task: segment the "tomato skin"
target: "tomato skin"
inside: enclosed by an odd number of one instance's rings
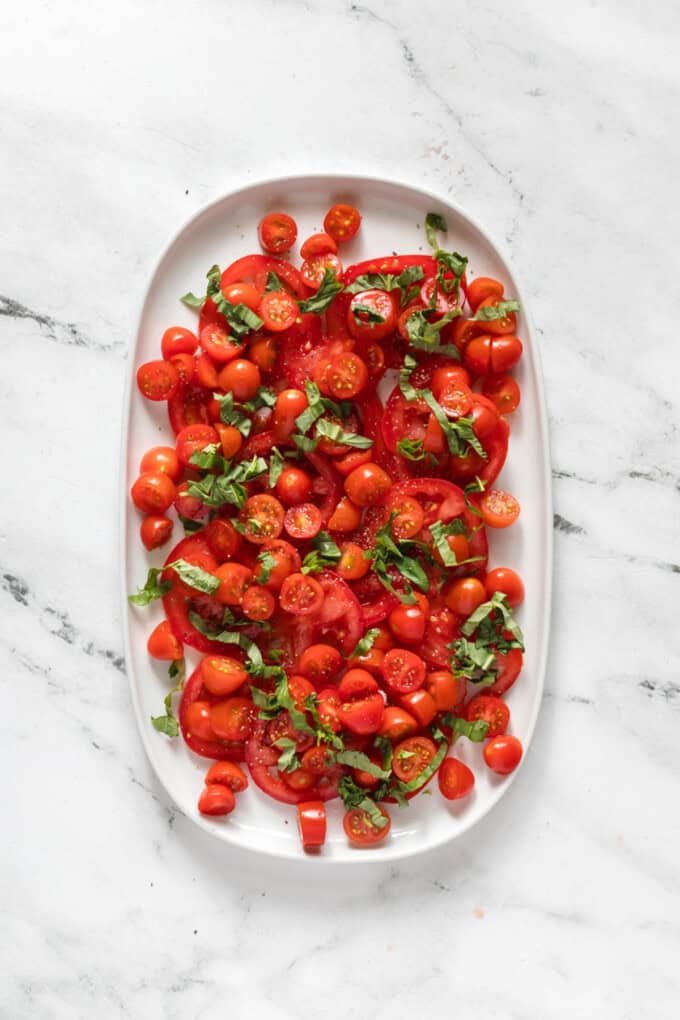
[[[482,388],[483,395],[492,401],[500,414],[509,414],[515,411],[520,403],[520,388],[516,381],[509,375],[489,375],[484,380]]]
[[[151,633],[147,642],[147,649],[150,657],[164,661],[175,661],[182,658],[183,654],[182,645],[173,633],[167,620],[162,620]]]
[[[523,665],[523,655],[520,649],[512,649],[505,653],[496,652],[496,666],[498,673],[494,684],[485,690],[486,695],[499,696],[504,694],[512,687],[520,673]]]
[[[426,616],[420,606],[400,603],[389,615],[388,619],[389,625],[397,640],[409,644],[417,644],[421,642],[424,636],[427,622]]]
[[[248,678],[248,675],[242,665],[238,660],[228,656],[215,656],[205,656],[200,664],[201,674],[205,688],[212,694],[223,698],[236,692]]]
[[[378,805],[378,809],[387,820],[386,824],[381,829],[374,825],[369,815],[362,808],[355,808],[348,811],[345,815],[343,821],[343,828],[350,842],[360,846],[366,846],[381,843],[389,833],[391,825],[390,816],[382,805]]]
[[[280,391],[278,395],[274,409],[272,421],[272,429],[275,442],[285,442],[296,429],[295,419],[308,407],[308,401],[306,395],[302,390],[291,388]]]
[[[281,587],[279,602],[282,609],[290,613],[298,615],[307,615],[315,613],[321,608],[324,598],[324,592],[319,583],[313,577],[299,573],[294,573],[286,577]]]
[[[276,602],[273,594],[267,589],[258,585],[253,585],[246,590],[241,603],[241,607],[245,616],[254,621],[262,622],[271,618],[274,614],[276,606]]]
[[[384,703],[375,678],[365,670],[356,668],[348,671],[342,678],[338,691],[340,702],[338,710],[338,717],[343,726],[356,734],[365,735],[377,732],[381,725],[384,712]]]
[[[233,459],[242,447],[243,443],[243,437],[240,431],[232,425],[225,425],[220,422],[216,422],[215,428],[218,433],[223,455],[228,460]]]
[[[477,578],[469,577],[454,580],[447,592],[445,598],[447,607],[459,616],[464,617],[470,616],[487,598],[485,587]]]
[[[278,351],[277,344],[273,337],[266,336],[262,336],[251,340],[248,349],[248,358],[263,372],[269,372],[273,370],[276,364]]]
[[[502,299],[504,291],[504,287],[501,282],[492,278],[480,277],[472,281],[468,284],[466,298],[473,312],[476,312],[480,304],[484,301],[490,298],[497,302]]]
[[[344,352],[331,356],[326,374],[326,383],[329,394],[337,400],[342,400],[354,398],[364,389],[368,381],[368,370],[364,361],[359,357],[351,352]]]
[[[461,384],[468,387],[470,386],[470,377],[468,372],[460,365],[447,365],[436,368],[432,376],[431,387],[434,396],[438,400],[443,392],[453,387],[459,387]]]
[[[437,712],[446,712],[461,709],[465,699],[467,686],[465,678],[456,678],[449,670],[436,670],[427,674],[425,687],[434,700]]]
[[[324,231],[339,244],[350,240],[357,234],[361,224],[361,215],[355,207],[347,204],[338,204],[331,207],[326,214],[323,221]]]
[[[491,598],[494,593],[499,592],[505,594],[510,608],[516,608],[524,601],[525,589],[521,577],[512,568],[498,567],[489,572],[485,579],[485,586],[487,598]]]
[[[297,809],[298,827],[304,850],[317,850],[325,843],[327,825],[325,808],[322,801],[308,801],[298,804]]]
[[[241,537],[228,519],[216,518],[207,524],[202,533],[218,563],[221,564],[234,557],[240,548],[242,543]]]
[[[240,606],[244,596],[253,579],[253,572],[243,564],[229,561],[218,566],[214,571],[215,576],[219,579],[221,583],[214,596],[222,605],[235,606]]]
[[[161,341],[161,351],[164,359],[169,360],[174,356],[178,354],[186,354],[193,355],[196,351],[198,347],[198,338],[192,331],[180,326],[174,326],[166,329],[163,334]]]
[[[160,360],[146,363],[139,367],[136,374],[137,385],[143,396],[152,401],[168,400],[178,390],[179,378],[175,367],[168,361]]]
[[[395,747],[392,764],[393,771],[397,778],[403,782],[408,782],[417,778],[423,770],[435,756],[437,748],[433,741],[427,737],[421,736],[415,736],[403,740]]]
[[[314,234],[305,240],[301,246],[300,253],[301,257],[305,260],[317,255],[328,253],[337,254],[338,248],[337,242],[327,233],[323,232]]]
[[[509,735],[502,735],[493,738],[486,743],[483,752],[484,760],[489,769],[499,775],[507,775],[514,771],[519,764],[523,755],[523,748],[521,742],[517,737]]]
[[[279,333],[291,328],[295,323],[299,314],[299,308],[297,303],[291,295],[284,291],[269,291],[262,296],[259,308],[259,313],[263,321],[265,329],[275,333]]]
[[[230,741],[244,741],[248,740],[254,728],[257,712],[256,708],[250,699],[239,697],[233,697],[218,702],[210,708],[210,723],[214,732],[219,739]]]
[[[211,391],[218,387],[218,374],[215,364],[208,354],[202,353],[196,357],[195,377],[198,383],[203,387]]]
[[[437,710],[435,702],[431,694],[424,687],[401,696],[400,701],[401,705],[416,719],[420,728],[423,728],[429,725],[435,717]]]
[[[448,800],[457,800],[468,796],[474,787],[475,779],[474,774],[465,763],[454,757],[446,757],[442,763],[438,772],[438,783],[441,794]]]
[[[224,298],[230,303],[234,305],[243,304],[251,310],[255,312],[257,311],[261,297],[261,293],[253,284],[244,282],[235,282],[221,287],[221,292]]]
[[[303,503],[299,505],[291,507],[286,511],[284,519],[284,528],[291,537],[299,541],[312,539],[318,534],[322,526],[322,516],[317,506],[312,503]]]
[[[182,387],[189,385],[194,379],[196,370],[196,359],[190,354],[183,353],[174,355],[169,359],[169,363],[175,368],[179,382],[179,386]]]
[[[176,451],[173,447],[165,446],[160,446],[149,449],[142,457],[139,468],[140,473],[149,472],[161,472],[166,473],[176,484],[179,480],[182,473],[182,467],[179,461]]]
[[[348,666],[360,668],[364,669],[376,675],[382,675],[382,668],[384,660],[384,653],[376,648],[371,648],[369,651],[361,655],[351,656],[348,660]]]
[[[334,466],[337,471],[345,477],[351,473],[355,468],[371,461],[372,457],[371,450],[354,450],[334,460]]]
[[[275,255],[282,254],[290,250],[297,237],[297,225],[294,219],[285,213],[275,212],[267,215],[261,220],[257,230],[260,242],[265,251]]]
[[[388,474],[377,464],[370,462],[354,469],[344,480],[344,487],[347,494],[356,506],[373,506],[382,502],[384,496],[391,487],[392,482]]]
[[[141,541],[147,550],[151,550],[162,547],[171,538],[174,524],[172,520],[164,516],[146,516],[142,522],[140,528],[140,533]]]
[[[366,339],[378,342],[385,339],[393,333],[397,326],[397,313],[395,299],[392,294],[381,290],[373,289],[353,295],[347,313],[347,327],[351,336],[357,339]],[[362,308],[368,308],[383,320],[378,322],[371,321]]]
[[[490,489],[485,492],[480,501],[480,507],[485,525],[495,528],[504,528],[513,524],[517,519],[520,513],[520,505],[514,496],[502,490]]]
[[[240,512],[239,517],[245,528],[245,537],[254,544],[263,544],[278,537],[283,529],[285,513],[283,506],[276,498],[266,494],[260,494],[248,498]]]
[[[233,793],[239,793],[246,789],[248,785],[248,779],[242,768],[234,762],[230,761],[217,761],[210,768],[205,777],[205,785],[219,784],[230,788]]]
[[[261,376],[258,367],[248,360],[241,358],[236,358],[228,363],[220,372],[218,378],[219,385],[227,392],[233,393],[235,399],[240,402],[250,400],[256,395],[261,383]]]
[[[304,503],[308,500],[312,489],[312,479],[306,471],[296,467],[289,467],[283,469],[276,483],[275,488],[276,495],[284,506],[291,507]]]
[[[340,546],[342,554],[336,568],[338,574],[345,580],[357,580],[365,576],[370,571],[371,561],[367,559],[363,548],[356,543],[346,542]]]
[[[304,260],[300,268],[300,274],[304,283],[309,289],[314,291],[318,290],[327,269],[333,270],[339,279],[342,274],[342,265],[337,255],[330,253],[324,253]]]
[[[237,357],[242,353],[245,347],[245,340],[236,337],[232,337],[226,324],[218,323],[211,323],[201,329],[199,337],[201,346],[204,352],[209,355],[212,360],[220,364],[225,364]]]
[[[386,653],[383,663],[383,678],[388,688],[393,694],[402,695],[415,691],[423,685],[426,675],[426,669],[425,662],[413,652],[402,648],[393,648]]]
[[[235,806],[235,799],[233,791],[229,787],[219,784],[206,785],[199,798],[198,805],[198,809],[201,814],[209,816],[221,816],[226,815],[233,811]]]
[[[389,706],[384,709],[383,719],[379,731],[379,735],[384,736],[393,742],[405,739],[415,734],[418,728],[418,724],[415,718],[409,713],[400,707],[394,706]]]
[[[338,649],[326,644],[320,643],[309,646],[302,654],[299,660],[298,667],[299,672],[317,684],[327,681],[338,673],[343,663],[343,659]]]
[[[521,357],[523,352],[523,346],[519,338],[512,336],[500,336],[493,339],[491,347],[490,362],[490,367],[491,373],[496,374],[507,373],[517,364]]]
[[[141,474],[132,485],[130,492],[132,500],[136,508],[145,514],[160,515],[164,514],[172,504],[176,495],[176,487],[168,475],[162,472],[149,471]]]
[[[492,338],[488,335],[478,336],[471,339],[464,350],[463,359],[465,366],[473,376],[484,376],[490,373],[491,369],[491,346]]]
[[[291,772],[280,771],[279,774],[285,784],[295,791],[306,791],[315,785],[317,776],[303,768],[298,768]]]
[[[196,738],[202,741],[216,741],[216,735],[212,727],[210,720],[210,715],[211,703],[207,701],[198,700],[190,704],[186,710],[184,722],[186,727],[187,736]]]
[[[359,508],[352,500],[347,497],[342,497],[338,503],[328,522],[328,527],[330,531],[350,532],[358,527],[361,519],[361,512]]]
[[[505,734],[510,718],[510,711],[507,705],[497,697],[480,694],[471,699],[465,709],[465,718],[469,721],[481,720],[488,723],[487,738],[491,738]]]

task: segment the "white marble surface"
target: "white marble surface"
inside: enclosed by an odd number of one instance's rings
[[[680,16],[675,3],[571,3],[335,2],[57,3],[29,1],[0,8],[2,106],[0,308],[3,488],[0,508],[3,866],[0,873],[0,1015],[4,1019],[294,1017],[338,1018],[424,1016],[637,1020],[677,1016],[680,933],[678,782],[678,639],[679,531],[677,186]],[[546,697],[531,754],[511,793],[479,827],[452,847],[395,867],[331,872],[248,859],[202,834],[177,814],[150,774],[132,718],[122,657],[117,562],[117,456],[125,356],[149,268],[166,237],[199,205],[248,179],[310,170],[380,172],[448,192],[501,237],[528,287],[542,340],[552,432],[557,535],[554,622]]]

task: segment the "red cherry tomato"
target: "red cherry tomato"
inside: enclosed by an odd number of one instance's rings
[[[404,739],[413,735],[418,730],[418,724],[415,718],[402,708],[395,706],[389,706],[384,709],[383,719],[379,731],[379,735],[384,736],[393,742]]]
[[[444,391],[453,387],[458,389],[461,385],[470,387],[470,377],[468,372],[460,365],[447,365],[436,368],[432,376],[431,387],[434,396],[438,399]]]
[[[353,503],[350,499],[342,496],[328,522],[328,527],[330,531],[350,532],[358,527],[361,519],[361,512],[358,506]]]
[[[468,284],[466,296],[468,302],[474,313],[481,303],[489,298],[495,301],[501,300],[503,296],[504,290],[503,284],[493,278],[479,277]]]
[[[366,556],[362,547],[355,543],[349,542],[342,544],[340,548],[342,554],[336,568],[338,574],[345,580],[353,581],[361,578],[368,574],[371,566],[371,562]]]
[[[438,783],[441,794],[448,800],[457,800],[468,796],[474,787],[475,779],[474,775],[467,765],[459,759],[452,757],[446,757],[442,763],[438,772]]]
[[[219,385],[227,392],[233,393],[235,399],[240,402],[250,400],[256,395],[261,383],[261,377],[259,369],[250,360],[238,358],[229,362],[220,372],[218,378]]]
[[[430,693],[422,687],[402,696],[400,699],[401,704],[408,712],[414,716],[420,728],[423,728],[429,725],[435,717],[437,710],[434,699]]]
[[[509,605],[513,608],[517,607],[523,602],[525,591],[523,581],[515,571],[506,567],[498,567],[486,574],[485,585],[487,597],[490,599],[494,593],[499,592],[505,594]]]
[[[342,273],[342,265],[337,255],[329,252],[324,254],[316,255],[304,261],[300,269],[300,273],[303,281],[310,289],[316,291],[319,287],[327,270],[332,270],[338,279]]]
[[[214,596],[221,604],[232,606],[240,606],[244,596],[253,579],[253,572],[243,564],[232,562],[227,562],[218,566],[214,571],[215,576],[220,580],[220,585]]]
[[[354,668],[348,671],[341,680],[339,690],[340,704],[338,710],[338,717],[343,726],[355,733],[362,735],[377,732],[381,725],[384,712],[384,703],[375,679],[368,671]]]
[[[225,299],[230,303],[236,306],[242,304],[256,312],[258,309],[261,298],[261,292],[252,284],[244,282],[235,282],[221,286],[221,291]]]
[[[419,644],[424,638],[427,622],[427,618],[420,605],[410,605],[401,603],[391,611],[388,618],[390,628],[398,641],[408,644]]]
[[[273,337],[263,336],[252,340],[251,341],[248,348],[248,356],[253,363],[257,365],[261,372],[270,372],[276,365],[278,349],[277,344]]]
[[[347,313],[347,327],[351,335],[358,339],[367,339],[375,341],[381,341],[391,335],[397,327],[397,315],[395,299],[391,293],[376,289],[372,289],[353,295]]]
[[[345,815],[343,821],[343,828],[350,842],[360,846],[374,845],[384,841],[390,830],[391,821],[387,811],[379,804],[378,809],[385,820],[383,825],[377,825],[366,811],[361,808],[355,808],[348,811]]]
[[[406,694],[416,690],[422,686],[425,680],[426,672],[425,662],[416,654],[408,650],[400,648],[394,648],[386,653],[383,663],[383,675],[385,682],[391,691],[398,695]]]
[[[276,483],[275,488],[276,495],[285,507],[293,507],[307,501],[312,490],[312,479],[306,471],[296,467],[289,467],[283,469]]]
[[[357,396],[365,387],[368,381],[368,370],[364,361],[354,353],[344,352],[331,357],[325,378],[328,391],[331,396],[338,400],[348,400]]]
[[[200,667],[204,686],[212,694],[222,697],[232,694],[247,681],[248,675],[240,662],[228,656],[218,656],[214,655],[205,657],[202,661]]]
[[[136,377],[139,390],[147,399],[154,401],[168,400],[177,390],[179,382],[178,374],[175,368],[170,362],[158,360],[146,363],[140,366],[137,371]]]
[[[140,529],[140,534],[142,542],[146,549],[149,550],[162,547],[171,537],[173,529],[173,524],[172,520],[164,516],[147,516],[142,522]]]
[[[196,351],[198,347],[198,338],[194,333],[184,327],[174,326],[165,330],[161,340],[161,350],[164,359],[169,360],[174,356],[178,354],[186,354],[193,355]]]
[[[495,774],[506,775],[514,771],[520,763],[523,753],[522,744],[517,737],[509,735],[502,735],[493,738],[484,746],[483,754],[485,763]]]
[[[164,446],[160,446],[149,449],[143,456],[140,462],[139,473],[150,472],[165,472],[176,484],[179,480],[182,473],[182,467],[179,461],[176,450],[172,447]]]
[[[279,599],[281,608],[287,612],[297,615],[307,615],[318,612],[324,601],[324,592],[319,583],[313,577],[299,573],[294,573],[285,578],[281,587]]]
[[[276,606],[276,602],[273,594],[267,589],[258,585],[254,585],[247,589],[244,595],[241,603],[241,607],[245,616],[254,621],[261,622],[269,619],[273,616]]]
[[[235,808],[235,799],[233,791],[228,786],[212,784],[205,787],[199,798],[198,805],[198,809],[202,814],[210,816],[220,816],[228,814]]]
[[[498,670],[494,684],[486,689],[487,695],[499,696],[503,695],[512,687],[520,673],[523,665],[523,655],[520,649],[514,648],[505,653],[496,653],[495,667]]]
[[[300,313],[298,305],[294,298],[285,291],[269,291],[263,295],[259,308],[259,312],[264,324],[264,328],[272,332],[282,332],[293,326]]]
[[[326,214],[323,225],[326,232],[338,243],[342,243],[351,240],[358,232],[361,222],[361,215],[355,207],[347,204],[336,204]]]
[[[507,375],[490,375],[485,378],[482,388],[483,395],[492,401],[500,414],[508,414],[514,412],[520,404],[520,387],[512,377]]]
[[[196,453],[213,444],[219,444],[219,433],[211,426],[199,424],[186,426],[177,434],[177,454],[180,461],[185,467],[191,467],[191,457]]]
[[[312,645],[304,650],[298,664],[298,671],[314,682],[318,684],[329,680],[338,673],[343,663],[343,659],[339,651],[332,646],[322,643]]]
[[[488,723],[487,737],[491,738],[505,733],[510,719],[510,711],[507,705],[499,698],[486,695],[477,695],[465,706],[465,718],[471,722],[479,720]]]
[[[324,843],[326,836],[326,813],[324,804],[320,801],[307,801],[298,804],[297,809],[298,826],[301,840],[305,850],[319,849]]]
[[[231,761],[217,761],[211,766],[206,775],[205,780],[205,785],[210,785],[217,784],[228,787],[234,793],[239,793],[246,789],[248,785],[248,780],[246,775],[242,768],[236,763]]]
[[[477,578],[469,577],[454,580],[447,592],[445,598],[446,604],[453,612],[462,617],[469,617],[487,598],[485,587]]]
[[[245,536],[251,543],[262,544],[278,537],[283,529],[285,512],[283,507],[277,499],[267,494],[260,494],[248,498],[240,513],[240,519],[245,528]]]
[[[182,658],[183,654],[182,646],[173,633],[167,620],[163,620],[152,632],[149,637],[147,643],[147,648],[149,655],[153,658],[165,661],[175,661]]]
[[[285,213],[275,212],[264,217],[259,224],[258,231],[260,242],[265,251],[275,255],[282,254],[290,250],[297,238],[297,226],[294,219]]]
[[[218,563],[223,563],[234,556],[241,546],[242,540],[230,520],[216,518],[207,524],[202,533]]]
[[[421,736],[416,736],[405,739],[395,747],[392,762],[392,768],[396,777],[401,781],[406,783],[418,778],[434,757],[437,751],[435,743],[427,737]]]
[[[487,526],[495,528],[506,528],[516,521],[520,513],[520,505],[514,496],[502,490],[491,489],[484,493],[480,502],[480,509],[482,513],[484,522]]]
[[[254,572],[254,577],[257,582],[273,592],[278,592],[287,576],[300,570],[301,564],[301,558],[295,547],[285,540],[278,539],[264,543]],[[262,557],[266,557],[267,566],[266,571],[263,562]]]
[[[484,331],[494,336],[505,335],[514,333],[516,326],[516,316],[514,312],[508,312],[501,318],[481,322]],[[496,308],[499,302],[498,297],[490,296],[483,299],[477,308]]]
[[[222,740],[233,741],[245,741],[251,736],[257,715],[257,710],[250,699],[241,697],[233,697],[218,702],[210,708],[210,721],[214,734]]]
[[[305,240],[301,246],[300,251],[301,257],[306,260],[318,255],[329,253],[337,253],[338,247],[336,241],[327,233],[323,232],[314,234]]]
[[[203,350],[212,359],[220,364],[224,364],[239,356],[245,348],[245,341],[230,335],[228,327],[221,323],[215,322],[206,324],[200,331],[200,343]]]
[[[296,419],[308,406],[308,401],[304,392],[298,389],[283,389],[277,396],[272,419],[272,429],[275,442],[284,442],[296,429]]]
[[[200,741],[216,741],[216,735],[212,727],[210,720],[210,716],[211,702],[200,700],[196,700],[188,706],[184,715],[184,720],[186,736],[189,739],[193,737]]]
[[[344,480],[344,487],[347,494],[356,506],[373,506],[381,503],[392,483],[389,475],[377,464],[369,462],[354,469]]]
[[[464,678],[456,678],[449,670],[436,670],[427,674],[425,686],[435,703],[437,712],[446,712],[460,709],[465,699],[467,685]]]
[[[162,472],[155,472],[151,471],[142,473],[136,480],[131,488],[131,498],[137,509],[146,514],[160,515],[165,513],[173,503],[176,495],[176,487],[168,475]]]
[[[319,509],[314,503],[303,503],[295,507],[291,507],[286,511],[284,519],[284,528],[291,537],[299,541],[310,540],[318,534],[322,526],[322,517]]]

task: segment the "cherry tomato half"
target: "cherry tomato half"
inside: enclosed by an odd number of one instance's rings
[[[383,841],[389,833],[391,822],[389,813],[379,804],[378,809],[384,820],[384,824],[380,825],[375,823],[367,812],[361,808],[355,808],[348,811],[345,815],[343,821],[343,828],[349,840],[356,845],[364,846],[377,844]]]
[[[370,339],[376,341],[384,340],[395,331],[397,324],[397,314],[395,300],[391,293],[376,289],[372,289],[353,295],[347,313],[347,327],[351,335],[358,339]]]
[[[273,332],[282,332],[293,326],[300,312],[297,302],[291,295],[284,291],[269,291],[263,295],[258,309],[266,330]]]
[[[261,221],[258,228],[259,239],[264,250],[272,254],[282,254],[290,250],[297,237],[297,226],[294,219],[285,213],[276,212],[266,215]]]
[[[361,223],[361,215],[355,207],[347,204],[336,204],[327,212],[323,222],[324,230],[338,243],[349,241],[357,234]]]
[[[403,782],[409,782],[418,778],[423,771],[435,756],[437,748],[432,740],[423,736],[416,736],[405,739],[395,747],[392,762],[392,767],[395,775]]]
[[[248,780],[246,775],[242,768],[236,763],[231,761],[216,761],[210,768],[207,773],[205,779],[205,785],[218,784],[229,787],[233,793],[241,792],[247,788],[248,784]]]
[[[285,578],[281,587],[279,599],[281,608],[287,612],[298,615],[307,615],[317,612],[323,604],[324,594],[320,584],[313,577],[299,573],[294,573]]]
[[[441,794],[448,800],[457,800],[468,796],[474,787],[475,779],[474,774],[465,763],[454,757],[446,757],[442,763],[438,772],[438,783]]]
[[[512,377],[507,375],[489,375],[484,380],[482,394],[493,402],[500,414],[508,414],[514,412],[520,404],[520,387]]]
[[[520,505],[514,496],[502,490],[490,489],[483,496],[480,502],[480,507],[485,525],[495,528],[504,528],[513,524],[517,519],[520,513]]]
[[[299,541],[312,539],[318,534],[322,526],[322,517],[319,509],[314,503],[303,503],[296,506],[291,507],[286,511],[284,519],[284,528],[291,537]]]
[[[510,711],[507,705],[499,698],[486,695],[477,695],[465,706],[465,718],[471,722],[479,720],[488,723],[487,737],[491,738],[505,733],[510,719]]]

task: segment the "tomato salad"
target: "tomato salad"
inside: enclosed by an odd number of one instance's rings
[[[148,551],[167,546],[179,524],[185,534],[130,601],[139,607],[161,598],[166,616],[148,638],[149,655],[168,662],[173,685],[153,726],[170,739],[180,735],[193,753],[212,760],[197,806],[205,816],[227,816],[250,780],[269,797],[296,807],[304,849],[319,849],[326,839],[326,800],[342,798],[346,836],[356,847],[382,843],[390,832],[390,813],[408,804],[436,776],[444,799],[469,798],[476,780],[471,769],[450,751],[458,738],[484,742],[485,766],[502,776],[514,770],[523,755],[520,741],[507,733],[511,716],[504,697],[520,675],[525,645],[513,614],[524,598],[523,580],[509,567],[488,568],[487,529],[512,526],[521,510],[514,496],[494,486],[508,453],[509,421],[521,398],[512,372],[523,352],[516,330],[517,304],[495,278],[468,279],[467,258],[439,245],[447,225],[439,214],[428,214],[424,225],[432,254],[390,255],[343,267],[339,251],[360,229],[361,215],[350,205],[329,209],[321,231],[303,240],[299,267],[285,257],[297,239],[297,223],[285,212],[265,215],[258,230],[262,252],[208,270],[206,294],[181,298],[198,316],[195,330],[171,325],[161,337],[160,358],[137,368],[138,390],[150,401],[166,401],[175,443],[146,451],[130,496],[142,516],[140,538]],[[185,646],[203,656],[189,677],[185,677]]]

